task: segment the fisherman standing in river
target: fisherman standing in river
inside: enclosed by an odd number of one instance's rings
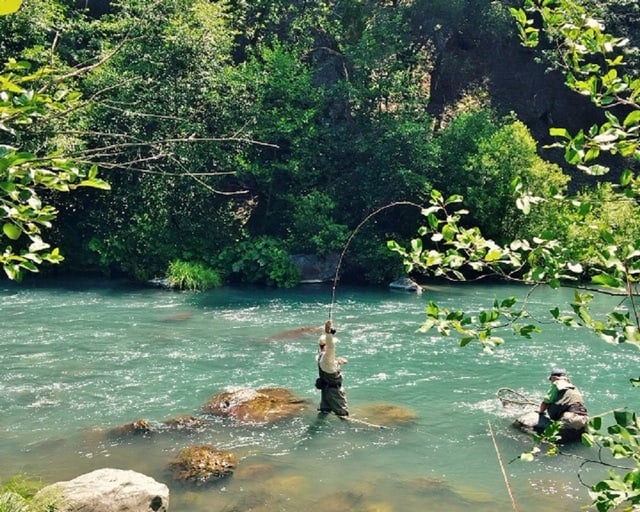
[[[340,357],[336,359],[335,350],[335,345],[338,340],[334,336],[336,332],[332,325],[332,321],[328,320],[325,324],[324,333],[319,339],[318,343],[319,345],[317,357],[317,361],[319,373],[319,377],[316,381],[316,387],[321,390],[321,398],[320,405],[318,410],[322,413],[328,413],[333,412],[340,417],[347,417],[349,414],[345,390],[342,385],[343,381],[341,366],[347,363],[347,359]]]

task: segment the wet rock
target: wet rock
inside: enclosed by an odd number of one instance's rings
[[[514,421],[514,426],[515,426],[524,432],[531,434],[536,432],[536,429],[543,430],[552,422],[547,416],[541,416],[535,411],[530,411],[523,414]]]
[[[409,409],[392,404],[384,403],[372,404],[361,407],[354,411],[354,417],[366,419],[369,422],[380,425],[387,426],[396,426],[406,424],[414,421],[419,417],[416,413]]]
[[[137,436],[148,437],[152,435],[155,430],[151,425],[147,419],[139,419],[135,421],[109,430],[108,435],[111,437],[118,437]]]
[[[171,289],[172,287],[171,281],[167,278],[154,278],[152,279],[147,281],[149,285],[158,287],[162,288]]]
[[[171,430],[184,431],[190,432],[199,430],[203,428],[205,423],[204,419],[189,415],[181,415],[162,422],[163,424]]]
[[[545,430],[553,421],[547,416],[541,416],[535,411],[529,411],[516,419],[513,424],[519,429],[529,434],[539,433]],[[577,442],[581,440],[583,430],[578,430],[566,428],[561,428],[558,433],[559,437],[558,442],[562,444]]]
[[[133,471],[104,468],[80,476],[70,481],[58,482],[44,488],[36,495],[36,499],[40,496],[50,496],[56,493],[59,497],[55,510],[59,512],[167,512],[169,505],[169,490],[167,486],[145,475]]]
[[[235,471],[238,462],[237,457],[234,453],[228,451],[220,450],[211,445],[195,445],[182,449],[179,453],[177,458],[169,464],[168,468],[174,480],[197,485],[205,485],[214,482],[231,475]]]
[[[404,291],[409,292],[413,292],[419,294],[421,294],[423,290],[419,284],[414,281],[410,279],[405,277],[406,278],[401,278],[389,284],[389,288],[396,290]]]
[[[204,411],[208,413],[230,417],[242,423],[255,424],[268,424],[296,416],[304,410],[309,407],[309,401],[296,396],[289,390],[282,388],[263,388],[258,390],[250,389],[244,389],[223,392],[212,397],[204,406]]]

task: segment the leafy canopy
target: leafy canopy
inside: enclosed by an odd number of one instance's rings
[[[23,271],[37,272],[41,262],[59,263],[63,258],[57,248],[52,248],[42,237],[42,229],[50,227],[57,214],[56,208],[42,199],[42,191],[67,192],[84,186],[108,190],[109,185],[97,177],[97,170],[95,166],[84,168],[57,148],[51,134],[51,125],[57,117],[76,107],[80,101],[79,93],[56,80],[52,70],[43,67],[32,72],[30,63],[10,60],[0,74],[0,221],[2,225],[0,241],[5,250],[0,254],[0,263],[9,278],[19,280]]]

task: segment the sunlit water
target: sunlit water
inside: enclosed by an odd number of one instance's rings
[[[0,284],[0,480],[22,472],[47,482],[67,480],[97,468],[111,467],[137,470],[169,485],[173,512],[264,511],[361,511],[365,512],[450,511],[513,511],[515,502],[520,511],[576,511],[590,502],[586,486],[605,476],[605,470],[595,464],[582,465],[585,458],[598,458],[593,450],[577,444],[566,449],[572,456],[542,457],[530,464],[513,459],[533,446],[530,439],[510,425],[520,411],[502,407],[495,394],[500,387],[511,387],[538,401],[546,391],[551,366],[565,366],[583,392],[590,412],[598,413],[638,402],[628,378],[636,376],[640,355],[633,347],[608,345],[586,332],[544,324],[544,333],[526,341],[508,335],[506,344],[493,354],[483,353],[476,344],[461,348],[453,340],[416,332],[425,317],[425,307],[430,298],[449,308],[463,307],[470,311],[489,306],[495,296],[523,295],[525,288],[472,285],[430,288],[421,296],[380,289],[337,288],[333,317],[338,330],[338,355],[348,357],[344,381],[353,418],[373,404],[394,404],[416,414],[417,420],[384,430],[342,421],[332,415],[319,420],[315,409],[320,394],[313,386],[317,371],[314,359],[317,334],[282,339],[278,333],[306,326],[321,326],[329,315],[330,286],[302,287],[292,290],[224,288],[204,293],[177,292],[151,288],[134,288],[118,282],[84,281],[64,285],[50,282],[26,285]],[[181,414],[199,415],[206,400],[225,389],[283,387],[312,402],[309,410],[298,417],[268,426],[239,426],[226,419],[210,416],[204,429],[198,433],[162,432],[148,438],[112,439],[104,434],[110,429],[142,418],[158,423]],[[189,488],[172,481],[166,467],[182,447],[205,443],[236,452],[240,460],[235,475],[207,487]],[[558,292],[536,291],[528,307],[544,313],[559,299]]]

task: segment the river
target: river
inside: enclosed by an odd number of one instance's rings
[[[107,467],[137,470],[169,485],[172,512],[289,511],[409,512],[414,511],[510,511],[516,505],[521,512],[547,510],[576,511],[590,502],[587,487],[607,475],[601,466],[582,462],[598,456],[594,449],[577,444],[565,448],[566,455],[538,458],[529,464],[516,458],[533,447],[531,439],[511,426],[517,410],[503,407],[495,395],[500,387],[510,387],[538,401],[547,390],[549,369],[564,366],[582,391],[591,414],[638,403],[628,378],[637,376],[640,352],[631,346],[610,346],[587,332],[549,324],[529,341],[506,334],[506,343],[490,355],[474,344],[464,347],[433,332],[418,333],[429,300],[473,311],[489,306],[495,297],[522,296],[528,289],[504,285],[429,286],[422,295],[367,288],[338,287],[332,312],[339,340],[337,355],[346,357],[345,385],[352,416],[361,419],[372,406],[391,404],[416,415],[413,420],[383,430],[329,416],[319,420],[315,409],[320,393],[315,389],[317,334],[281,335],[288,330],[322,326],[329,314],[331,286],[305,286],[287,290],[264,288],[222,288],[206,292],[177,292],[100,279],[69,282],[31,279],[26,284],[0,283],[1,322],[0,327],[0,480],[23,472],[46,483],[70,479],[95,469]],[[311,401],[313,407],[295,418],[267,426],[241,426],[221,418],[210,418],[207,428],[195,433],[163,433],[146,438],[114,439],[104,434],[110,429],[143,418],[154,424],[182,414],[198,415],[207,399],[223,390],[282,386]],[[235,452],[240,460],[235,474],[208,487],[190,488],[171,480],[166,467],[182,447],[204,443]],[[529,298],[529,308],[540,317],[571,291],[538,290]]]

